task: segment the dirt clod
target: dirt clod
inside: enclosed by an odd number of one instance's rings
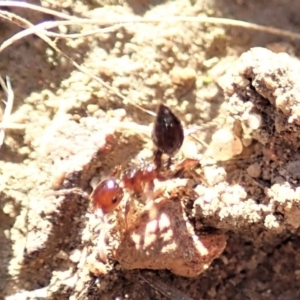
[[[184,211],[179,199],[162,199],[154,202],[144,208],[130,225],[117,250],[116,254],[116,258],[125,269],[167,269],[177,275],[188,277],[193,277],[198,275],[208,268],[211,262],[222,253],[226,245],[226,241],[224,235],[220,234],[196,234],[192,226],[184,214]]]

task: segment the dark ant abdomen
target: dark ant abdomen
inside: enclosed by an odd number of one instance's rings
[[[166,105],[160,104],[158,110],[157,115],[152,133],[152,138],[153,142],[159,151],[168,155],[172,156],[178,152],[182,145],[184,138],[184,133],[182,125],[180,121]]]

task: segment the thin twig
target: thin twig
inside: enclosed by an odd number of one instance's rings
[[[2,120],[0,127],[0,147],[1,147],[4,141],[5,135],[5,131],[8,121],[9,117],[10,117],[13,105],[14,95],[11,85],[9,77],[6,77],[6,85],[5,83],[1,76],[0,77],[0,84],[7,96],[7,100],[5,103],[6,106],[4,112]]]

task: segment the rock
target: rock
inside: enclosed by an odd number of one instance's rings
[[[177,275],[188,277],[192,277],[197,276],[207,269],[213,260],[219,256],[223,251],[226,245],[226,241],[224,235],[218,233],[208,234],[196,234],[194,228],[188,219],[184,211],[182,203],[179,198],[162,198],[154,201],[145,206],[143,210],[138,214],[130,224],[128,224],[128,228],[124,235],[118,248],[115,257],[124,268],[129,269],[167,269]]]

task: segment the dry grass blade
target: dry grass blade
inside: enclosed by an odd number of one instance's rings
[[[70,19],[75,19],[77,18],[51,9],[45,8],[41,6],[30,4],[25,2],[15,1],[0,1],[0,7],[13,7],[24,8],[33,10],[41,12],[47,14],[55,16],[63,19],[67,19],[72,20]]]
[[[49,36],[47,37],[52,37],[60,39],[74,39],[81,38],[93,35],[108,33],[114,32],[123,27],[125,26],[122,24],[117,24],[104,28],[100,28],[80,33],[66,34],[61,33],[57,33],[45,30],[45,35]]]
[[[1,19],[9,21],[19,26],[19,27],[26,28],[34,26],[34,25],[30,23],[30,22],[23,18],[13,13],[8,12],[6,11],[0,10],[0,17]]]
[[[6,106],[4,112],[0,129],[0,147],[1,147],[4,141],[5,135],[5,131],[8,121],[9,117],[10,117],[13,105],[14,95],[11,85],[9,77],[6,77],[6,84],[4,81],[2,77],[0,75],[0,84],[7,96],[7,100],[5,103]]]

